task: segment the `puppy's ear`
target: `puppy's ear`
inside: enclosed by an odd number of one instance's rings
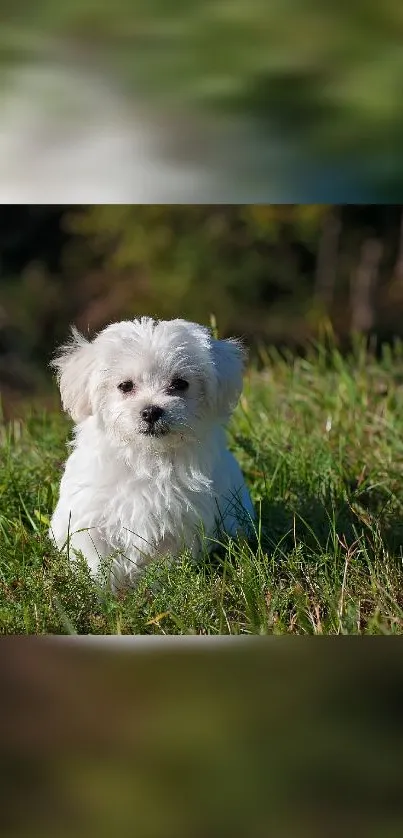
[[[216,404],[219,415],[228,416],[236,405],[242,390],[242,385],[243,371],[246,359],[246,352],[240,341],[234,339],[224,340],[220,340],[212,339],[212,349],[213,361],[216,373],[217,399]]]
[[[92,408],[90,394],[90,379],[95,367],[95,351],[92,343],[88,341],[73,327],[70,341],[59,349],[51,365],[57,372],[57,378],[60,390],[63,407],[70,415],[75,422],[79,422],[92,414]]]

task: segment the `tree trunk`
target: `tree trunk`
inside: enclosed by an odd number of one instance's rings
[[[326,211],[322,225],[322,231],[318,251],[315,282],[315,296],[328,311],[333,301],[337,276],[338,248],[341,230],[341,221],[339,207],[333,207]]]
[[[379,268],[383,249],[382,244],[378,239],[372,238],[363,242],[360,259],[357,270],[352,274],[350,294],[351,308],[351,328],[353,332],[368,332],[373,326],[375,321],[374,300],[374,292],[376,288],[379,272]]]
[[[397,256],[395,265],[394,272],[393,271],[395,281],[402,283],[403,281],[403,211],[401,215],[400,230]]]

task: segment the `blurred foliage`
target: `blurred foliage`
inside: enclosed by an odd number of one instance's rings
[[[64,340],[72,321],[85,332],[101,329],[110,321],[146,314],[169,318],[179,316],[207,323],[214,314],[221,334],[241,334],[255,347],[268,342],[300,349],[330,322],[340,340],[347,340],[352,324],[388,339],[403,335],[403,263],[402,208],[398,206],[252,205],[244,206],[152,205],[101,205],[84,207],[0,207],[0,381],[11,386],[20,386],[14,359],[44,367],[58,342]],[[369,263],[375,242],[376,264]]]
[[[306,296],[306,283],[303,276],[298,277],[296,257],[289,245],[293,238],[305,245],[308,257],[317,237],[320,219],[325,209],[321,207],[295,207],[253,206],[237,207],[179,206],[99,206],[67,216],[67,228],[90,245],[91,262],[101,259],[103,268],[115,276],[137,273],[139,293],[134,295],[131,285],[129,306],[139,313],[153,309],[158,316],[170,317],[181,312],[194,319],[207,319],[212,311],[224,331],[235,328],[252,333],[265,328],[265,321],[274,314],[268,310],[283,296],[293,296],[294,303]]]
[[[269,140],[274,130],[304,149],[310,158],[341,164],[347,177],[357,177],[382,200],[400,196],[403,183],[403,170],[400,153],[403,131],[400,83],[403,66],[402,38],[403,10],[397,0],[340,2],[332,6],[316,0],[278,0],[270,5],[259,0],[147,0],[116,0],[112,5],[104,0],[67,0],[63,3],[41,0],[34,4],[24,0],[2,3],[3,32],[1,50],[9,55],[13,51],[22,58],[26,33],[59,39],[68,48],[79,49],[86,60],[95,60],[118,78],[129,92],[162,101],[230,112],[256,122]]]

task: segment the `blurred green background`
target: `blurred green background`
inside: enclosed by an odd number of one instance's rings
[[[68,0],[60,4],[49,0],[3,0],[1,14],[0,52],[3,86],[7,86],[7,69],[46,61],[58,66],[65,64],[87,73],[94,70],[134,101],[145,101],[160,113],[167,111],[182,115],[176,129],[175,147],[183,145],[188,117],[198,114],[204,127],[195,130],[201,143],[200,160],[211,128],[225,118],[233,121],[225,129],[221,152],[217,145],[213,154],[218,169],[228,167],[227,178],[241,179],[240,160],[250,187],[250,200],[287,200],[399,200],[403,187],[402,139],[403,135],[403,113],[401,92],[403,8],[398,0],[341,2],[333,5],[315,0],[276,0],[270,4],[257,0],[116,0],[113,4],[100,0]],[[281,166],[277,174],[272,155]]]
[[[379,341],[403,337],[403,210],[399,205],[359,206],[304,205],[196,206],[125,206],[74,207],[34,206],[0,208],[0,385],[5,403],[15,396],[41,392],[49,386],[48,362],[57,344],[65,339],[71,322],[90,335],[112,321],[147,313],[162,318],[181,316],[208,324],[214,315],[222,335],[243,335],[256,357],[267,343],[298,352],[331,329],[342,347],[354,331],[376,336]]]

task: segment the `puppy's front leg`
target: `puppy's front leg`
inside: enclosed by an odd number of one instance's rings
[[[87,562],[92,576],[96,576],[99,569],[101,560],[105,558],[111,552],[106,543],[94,527],[89,529],[76,532],[70,535],[69,544],[69,548],[70,552],[80,551],[83,555]]]
[[[68,554],[70,559],[74,560],[76,552],[82,553],[89,567],[92,576],[95,577],[99,570],[101,560],[107,557],[111,551],[106,543],[102,538],[96,528],[92,528],[79,530],[75,532],[70,532],[69,536],[61,544],[61,539],[57,535],[52,533],[55,542],[59,549],[63,548]]]

